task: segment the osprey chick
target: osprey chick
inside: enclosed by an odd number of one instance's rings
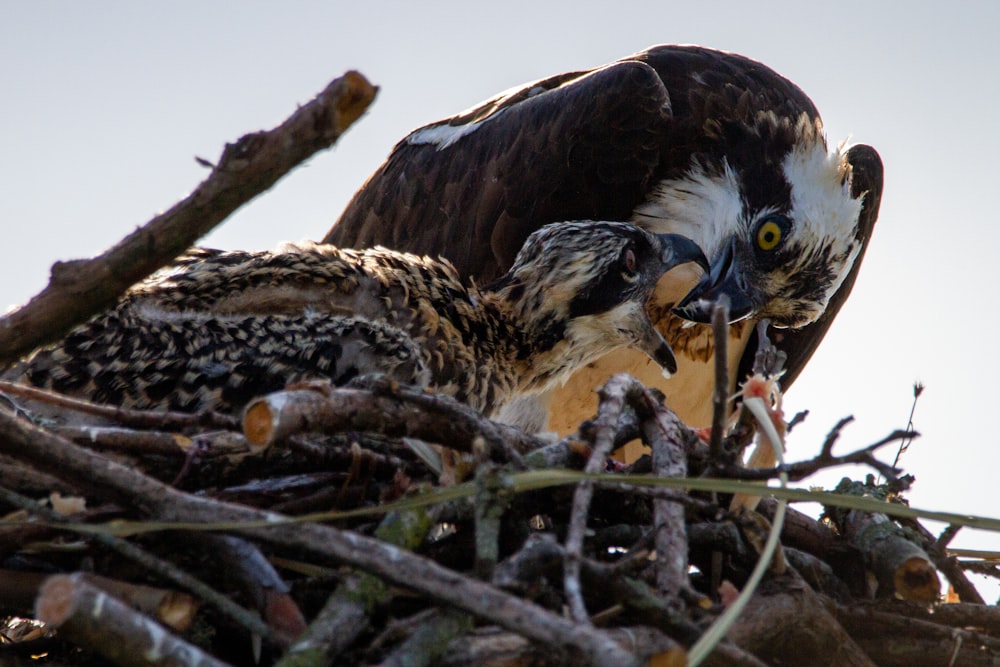
[[[379,371],[447,393],[490,415],[516,396],[541,392],[569,375],[573,370],[618,347],[634,345],[669,372],[677,369],[671,350],[649,319],[644,306],[659,278],[673,267],[692,261],[707,269],[707,261],[692,241],[677,235],[654,235],[626,223],[580,222],[549,225],[531,234],[506,276],[482,289],[462,283],[450,263],[379,248],[357,252],[318,244],[290,245],[276,252],[229,252],[197,250],[126,294],[116,308],[75,329],[56,345],[38,352],[17,370],[22,381],[95,401],[142,408],[237,410],[255,396],[279,389],[296,380],[326,378],[339,385],[358,375]]]

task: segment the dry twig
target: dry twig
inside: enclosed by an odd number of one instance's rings
[[[59,630],[60,634],[78,645],[95,651],[119,664],[144,665],[159,667],[187,666],[196,667],[225,667],[225,663],[216,659],[115,598],[86,582],[81,574],[51,576],[41,588],[36,604],[37,617]]]

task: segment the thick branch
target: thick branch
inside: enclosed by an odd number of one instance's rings
[[[936,570],[930,558],[918,543],[916,537],[899,526],[896,522],[884,513],[828,508],[827,516],[832,519],[849,544],[857,548],[865,560],[866,567],[871,570],[877,579],[880,595],[887,596],[894,595],[905,600],[929,603],[936,602],[940,591],[940,585]],[[884,487],[874,486],[870,477],[869,482],[864,484],[843,479],[836,489],[838,493],[887,499],[887,491]]]
[[[528,435],[515,427],[490,421],[471,408],[448,397],[396,385],[390,391],[347,388],[334,388],[327,394],[312,390],[291,390],[274,393],[255,400],[248,405],[244,413],[243,430],[251,444],[263,448],[297,433],[312,432],[368,431],[395,437],[405,436],[438,443],[457,450],[471,452],[474,440],[481,437],[489,445],[492,458],[500,462],[520,461],[519,453],[543,447],[547,442]]]
[[[949,553],[948,544],[957,534],[960,527],[952,525],[945,528],[940,537],[936,539],[919,521],[915,520],[899,520],[901,525],[917,532],[924,541],[926,552],[933,561],[935,566],[947,579],[952,589],[959,597],[962,602],[982,605],[986,602],[966,576],[956,555]]]
[[[109,307],[127,289],[173,259],[241,206],[272,186],[283,176],[315,153],[332,145],[363,112],[374,98],[376,90],[361,74],[351,71],[334,81],[310,102],[298,108],[283,124],[272,130],[248,134],[226,147],[218,163],[207,178],[186,198],[138,229],[97,258],[53,264],[49,285],[28,303],[0,319],[0,368],[40,345],[58,338],[76,324]]]
[[[688,588],[688,544],[683,500],[686,494],[679,490],[674,490],[673,497],[659,498],[653,500],[658,592],[670,602],[677,604],[677,600]],[[675,414],[664,407],[648,399],[647,391],[633,378],[632,393],[636,394],[637,404],[645,397],[649,413],[642,426],[645,441],[651,448],[654,474],[663,477],[681,478],[686,477],[688,468],[683,445],[683,424]]]
[[[1000,641],[971,629],[950,626],[932,621],[915,618],[911,615],[899,615],[880,611],[867,605],[849,605],[834,608],[838,621],[875,662],[880,665],[901,667],[913,665],[960,665],[964,667],[983,667],[996,664],[996,657],[1000,651]]]
[[[817,667],[875,667],[873,663],[832,615],[828,611],[821,598],[789,570],[787,574],[773,578],[759,589],[750,604],[728,634],[729,639],[770,664],[786,664],[813,665]]]
[[[590,625],[589,615],[584,603],[580,575],[584,539],[594,487],[593,481],[583,480],[575,489],[565,545],[564,586],[567,600],[571,615],[579,624]],[[618,374],[609,379],[598,391],[600,401],[592,452],[584,471],[593,474],[602,471],[613,444],[615,426],[618,422],[625,403],[627,385],[632,378],[623,374]]]
[[[58,629],[59,633],[77,645],[91,649],[119,664],[159,666],[174,666],[223,667],[225,664],[171,633],[164,627],[115,598],[86,582],[81,574],[51,576],[42,586],[35,605],[38,618]]]
[[[180,632],[186,631],[190,626],[199,607],[198,601],[190,595],[166,589],[132,583],[91,574],[80,573],[81,579],[96,588],[120,599],[142,613],[153,617],[159,622]],[[42,585],[49,577],[41,573],[0,569],[0,608],[21,613],[30,613]]]

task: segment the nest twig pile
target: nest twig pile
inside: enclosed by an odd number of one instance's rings
[[[241,416],[154,413],[91,405],[15,385],[0,385],[0,511],[0,616],[44,619],[46,627],[8,618],[0,645],[3,664],[26,664],[43,653],[50,664],[325,664],[444,665],[682,664],[691,656],[713,665],[989,665],[1000,657],[1000,611],[985,604],[946,547],[955,530],[933,537],[893,499],[907,482],[874,456],[878,448],[912,435],[902,431],[857,452],[838,457],[831,452],[842,422],[813,459],[758,470],[738,464],[756,429],[750,418],[705,443],[632,378],[617,375],[602,389],[599,413],[573,437],[552,443],[488,420],[454,401],[373,378],[345,388],[303,386],[259,398]],[[229,147],[210,177],[192,196],[93,263],[61,265],[46,292],[1,322],[0,363],[8,363],[112,302],[119,292],[188,247],[207,227],[192,228],[191,219],[218,221],[314,151],[331,144],[372,99],[375,90],[354,73],[339,79],[275,131],[250,135]],[[756,483],[784,475],[793,481],[842,462],[867,463],[891,482],[845,485],[823,522],[789,509]],[[753,596],[724,637],[704,642],[741,589]],[[626,466],[609,462],[610,451],[638,438],[651,453]],[[767,495],[754,510],[729,509],[732,493]],[[960,602],[937,606],[940,572]],[[773,522],[783,524],[776,552],[766,547]],[[274,158],[290,146],[308,146],[293,157]],[[63,419],[35,418],[39,404]],[[760,586],[749,585],[756,567],[764,574]]]

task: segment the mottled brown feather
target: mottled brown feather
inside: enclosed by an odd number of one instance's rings
[[[635,328],[653,331],[643,306],[662,273],[683,259],[674,256],[669,242],[625,223],[553,224],[533,234],[506,277],[483,289],[464,284],[448,262],[377,248],[358,252],[319,244],[290,245],[276,252],[229,252],[194,250],[169,269],[130,290],[114,309],[77,328],[56,345],[39,351],[16,371],[20,380],[93,400],[140,408],[237,410],[252,397],[303,379],[327,379],[338,385],[365,373],[384,372],[404,382],[430,386],[491,414],[518,394],[540,392],[574,369],[615,348],[636,342],[641,334],[616,318],[612,328],[603,319],[611,312],[636,313]],[[628,280],[623,279],[625,251],[635,258]]]

